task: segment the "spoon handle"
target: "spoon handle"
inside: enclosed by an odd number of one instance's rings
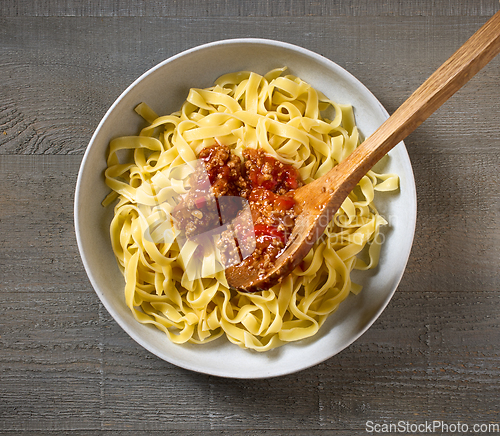
[[[368,170],[372,168],[385,154],[413,131],[470,79],[500,52],[500,11],[494,15],[475,33],[440,67],[370,136],[346,159],[341,164],[345,180],[336,180],[346,192],[350,192]],[[327,173],[324,177],[329,178]]]

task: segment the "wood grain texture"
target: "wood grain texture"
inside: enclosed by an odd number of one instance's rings
[[[499,7],[497,1],[434,1],[244,2],[143,2],[11,1],[0,2],[0,330],[0,434],[5,435],[129,435],[288,435],[292,436],[366,434],[365,421],[422,423],[426,420],[473,423],[499,422],[500,330],[500,153],[499,116],[500,62],[497,58],[406,140],[415,173],[419,206],[415,240],[407,270],[391,303],[370,330],[340,354],[304,372],[268,380],[229,380],[192,373],[155,358],[126,335],[101,305],[86,276],[78,254],[73,227],[73,198],[78,168],[89,139],[103,114],[123,89],[146,70],[170,55],[202,43],[228,37],[259,36],[292,42],[321,53],[347,69],[368,86],[391,113]]]
[[[159,360],[135,344],[116,324],[99,303],[80,266],[69,215],[64,212],[72,200],[80,156],[1,156],[0,182],[4,190],[0,219],[2,226],[1,343],[2,349],[1,430],[40,431],[48,428],[129,431],[159,431],[165,428],[202,434],[232,428],[235,434],[251,427],[256,435],[270,429],[280,434],[304,434],[313,430],[327,435],[329,431],[362,430],[366,420],[464,419],[477,416],[489,421],[495,421],[497,397],[499,324],[498,270],[476,254],[478,249],[495,251],[499,241],[491,241],[487,234],[477,235],[465,254],[460,228],[464,222],[451,219],[462,209],[434,198],[433,185],[423,184],[419,226],[413,251],[405,276],[391,304],[374,326],[357,342],[337,356],[311,370],[276,379],[256,381],[233,381],[190,373]],[[450,167],[456,156],[450,156],[448,161],[433,164],[427,156],[420,159],[418,166],[434,168],[427,177],[433,181],[438,167]],[[480,164],[465,167],[464,178],[474,185],[481,170]],[[492,208],[485,201],[479,206],[487,217]],[[456,263],[467,273],[458,275]],[[468,220],[476,215],[472,212],[463,216]],[[434,261],[429,264],[429,251]]]
[[[223,1],[217,0],[176,0],[139,2],[132,0],[120,0],[111,2],[103,0],[82,1],[78,0],[40,0],[35,2],[27,0],[3,0],[0,4],[0,16],[79,16],[114,16],[183,17],[237,17],[248,16],[257,17],[298,16],[302,17],[313,16],[456,16],[491,16],[498,8],[498,2],[494,0],[447,0],[443,1],[415,0],[411,2],[403,0],[313,0],[227,0]]]
[[[378,97],[389,112],[393,112],[427,77],[485,22],[484,18],[338,18],[328,18],[328,26],[323,25],[324,18],[308,17],[297,19],[240,18],[232,20],[221,27],[219,19],[77,18],[22,18],[0,19],[0,56],[4,61],[0,64],[2,105],[0,109],[0,154],[82,154],[97,124],[111,104],[130,83],[155,64],[175,54],[198,44],[226,38],[256,36],[282,40],[303,46],[330,58],[356,76]],[[498,102],[494,91],[499,85],[500,58],[493,61],[439,112],[437,131],[449,137],[443,151],[462,143],[464,131],[477,148],[491,150],[489,139],[496,138],[496,112],[490,109]],[[456,113],[471,114],[457,120]]]

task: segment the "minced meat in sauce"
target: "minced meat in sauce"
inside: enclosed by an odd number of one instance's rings
[[[186,195],[174,209],[173,214],[179,228],[183,230],[187,238],[192,238],[221,226],[221,215],[230,219],[235,218],[239,210],[234,202],[217,202],[217,198],[223,196],[240,196],[240,192],[246,192],[247,183],[243,176],[243,170],[240,158],[231,154],[228,147],[216,146],[204,148],[200,153],[199,158],[203,161],[206,172],[200,171],[193,173],[190,180],[191,187]]]
[[[253,224],[253,231],[255,238],[251,238],[252,223],[245,225],[240,221],[230,229],[222,232],[218,245],[224,265],[233,265],[241,262],[244,245],[255,241],[255,248],[250,256],[246,257],[242,262],[249,268],[257,267],[264,271],[270,268],[276,258],[283,249],[294,226],[296,213],[293,191],[303,185],[297,170],[290,165],[283,163],[259,150],[248,148],[243,151],[244,162],[230,151],[229,147],[217,143],[200,151],[199,157],[204,163],[209,183],[201,177],[192,181],[192,188],[174,210],[173,215],[177,222],[188,238],[201,234],[222,225],[221,217],[233,219],[241,212],[237,202],[217,201],[217,198],[225,196],[241,197],[247,200],[250,208]],[[235,245],[235,235],[239,245]]]

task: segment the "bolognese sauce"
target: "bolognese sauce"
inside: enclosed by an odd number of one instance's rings
[[[229,147],[217,143],[200,151],[199,158],[203,161],[208,178],[195,177],[191,184],[192,188],[175,209],[173,215],[177,222],[188,238],[193,237],[222,224],[221,217],[234,219],[240,211],[235,202],[217,200],[224,196],[241,197],[247,201],[251,213],[252,223],[246,224],[239,222],[221,234],[217,245],[224,265],[233,265],[242,261],[250,268],[258,267],[263,270],[268,269],[285,246],[288,238],[294,226],[296,213],[293,191],[303,185],[299,174],[293,166],[284,163],[260,150],[248,148],[243,151],[243,160],[231,152]],[[250,256],[242,256],[242,247],[251,241],[255,247]]]

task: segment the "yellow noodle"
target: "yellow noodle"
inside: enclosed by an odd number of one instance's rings
[[[398,189],[398,175],[369,172],[345,201],[321,237],[298,267],[278,285],[267,291],[249,294],[229,290],[223,270],[217,270],[217,259],[213,253],[198,261],[194,255],[197,245],[193,242],[180,243],[168,217],[172,202],[186,191],[185,183],[188,173],[178,170],[195,160],[201,149],[217,141],[230,147],[240,158],[245,147],[259,148],[283,162],[294,166],[306,183],[317,178],[345,159],[361,142],[351,106],[334,103],[299,78],[283,74],[286,68],[278,68],[262,76],[252,72],[231,73],[220,77],[212,88],[190,90],[187,100],[178,112],[160,117],[143,102],[135,109],[149,124],[136,136],[111,140],[105,179],[112,191],[102,203],[108,205],[118,198],[110,228],[112,247],[125,279],[125,301],[139,323],[150,324],[163,331],[172,342],[202,344],[223,336],[240,347],[264,351],[314,335],[350,292],[359,293],[360,286],[350,282],[352,269],[369,269],[377,266],[380,250],[380,227],[388,223],[378,213],[373,204],[376,191],[392,191]],[[321,114],[328,111],[329,119]]]

